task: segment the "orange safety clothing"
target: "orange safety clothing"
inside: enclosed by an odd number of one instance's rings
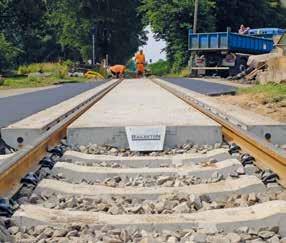
[[[115,65],[110,67],[111,72],[118,74],[123,74],[125,72],[126,68],[124,65]]]
[[[142,55],[141,53],[137,53],[135,57],[136,64],[143,64],[144,66],[145,62],[145,56],[142,52]]]
[[[144,74],[145,69],[144,64],[142,64],[138,63],[136,66],[138,74],[139,73]]]
[[[145,68],[145,56],[142,52],[142,55],[140,52],[136,54],[135,57],[136,65],[137,73],[144,74]]]

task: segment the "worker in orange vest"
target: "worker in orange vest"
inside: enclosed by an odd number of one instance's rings
[[[109,67],[110,72],[115,76],[116,76],[117,80],[119,78],[123,78],[124,74],[126,70],[126,66],[122,65],[116,65]]]
[[[143,50],[139,50],[141,51],[135,55],[136,66],[137,72],[137,77],[142,76],[144,75],[145,67],[145,56],[143,52]]]

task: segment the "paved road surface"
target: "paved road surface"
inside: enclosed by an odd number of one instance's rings
[[[0,89],[0,98],[3,98],[11,96],[19,95],[27,93],[38,92],[38,91],[50,89],[59,87],[62,85],[53,85],[44,87],[31,88],[27,88],[9,89]]]
[[[59,87],[42,90],[36,92],[26,93],[24,94],[0,98],[0,128],[6,126],[22,119],[42,110],[55,105],[59,103],[83,92],[96,87],[106,82],[107,81],[96,81],[98,82],[89,83],[65,84]]]
[[[235,94],[237,88],[233,86],[229,85],[221,84],[210,82],[200,80],[185,78],[165,78],[163,79],[167,81],[185,88],[199,93],[211,96],[214,96],[226,94]]]

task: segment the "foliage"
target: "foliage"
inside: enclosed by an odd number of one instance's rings
[[[179,71],[174,73],[173,71],[173,73],[169,73],[166,75],[165,76],[165,77],[174,78],[185,78],[190,76],[190,69],[188,67],[184,67],[186,68],[183,68]]]
[[[146,25],[151,25],[157,39],[162,39],[166,41],[167,45],[166,49],[168,61],[173,72],[179,72],[181,68],[187,65],[190,55],[188,51],[188,29],[192,28],[194,7],[195,0],[127,0],[121,1],[113,0],[0,0],[0,70],[9,66],[13,67],[19,65],[44,62],[56,62],[61,60],[84,61],[91,59],[92,47],[92,34],[95,34],[96,61],[100,62],[108,53],[111,64],[126,63],[134,53],[146,40],[146,34],[143,30]],[[286,9],[282,8],[280,0],[199,0],[198,31],[225,31],[227,26],[231,26],[233,30],[237,30],[242,23],[251,27],[286,27]],[[62,77],[62,72],[57,74]]]
[[[233,31],[237,31],[241,23],[242,24],[252,27],[250,28],[275,27],[280,27],[284,28],[286,24],[285,13],[286,15],[286,9],[281,7],[281,0],[243,0],[245,1],[237,0],[216,0],[216,6],[215,10],[216,20],[216,27],[217,31],[226,31],[226,27],[231,27]]]
[[[62,79],[63,78],[67,75],[68,71],[68,64],[63,62],[64,63],[34,63],[29,65],[25,65],[19,66],[18,70],[18,74],[22,75],[40,72],[41,73],[50,73],[51,75]]]
[[[148,66],[150,69],[152,75],[160,76],[167,75],[165,74],[169,73],[169,67],[170,69],[168,61],[160,60],[158,62],[148,65]]]
[[[60,47],[55,39],[55,34],[48,24],[46,19],[47,7],[47,2],[44,0],[5,0],[6,4],[2,7],[1,12],[4,16],[0,22],[0,29],[10,43],[22,51],[17,58],[17,64],[37,62],[52,60],[55,60],[58,56],[60,51]]]
[[[98,62],[109,53],[111,63],[123,63],[129,59],[137,49],[139,45],[143,44],[145,39],[141,17],[136,10],[141,0],[125,0],[123,4],[121,1],[113,0],[100,1],[98,0],[2,0],[0,3],[0,30],[7,42],[20,51],[15,58],[11,59],[7,62],[12,66],[18,64],[26,64],[42,62],[51,62],[68,59],[75,61],[84,61],[91,59],[92,39],[93,27],[96,26],[96,57]],[[1,62],[0,69],[3,65]]]
[[[241,88],[240,87],[239,92],[244,93],[261,93],[265,92],[273,94],[277,94],[286,96],[286,88],[285,84],[281,84],[271,83],[269,84],[262,85],[258,85],[251,87],[245,88]]]
[[[286,22],[286,9],[282,7],[280,0],[204,0],[199,0],[198,32],[221,31],[226,31],[226,27],[231,27],[233,31],[237,31],[241,23],[253,28],[272,27],[278,27],[285,28]],[[188,51],[188,38],[187,36],[188,30],[192,28],[193,21],[194,5],[195,0],[143,0],[140,9],[141,13],[145,16],[145,24],[150,24],[157,38],[165,40],[167,44],[166,48],[168,61],[169,61],[173,72],[178,72],[183,67],[187,65],[190,55]]]
[[[0,71],[1,69],[2,68],[6,68],[10,65],[9,64],[14,62],[17,56],[21,51],[8,42],[5,37],[4,34],[0,34]]]
[[[144,43],[145,33],[142,31],[143,27],[140,15],[137,14],[136,9],[139,4],[140,0],[125,0],[123,5],[121,1],[113,0],[102,1],[94,0],[58,0],[52,1],[49,13],[49,20],[51,24],[57,28],[58,38],[61,45],[65,50],[74,49],[74,54],[78,56],[76,52],[80,53],[80,57],[86,60],[91,58],[91,48],[92,34],[95,34],[96,57],[98,62],[108,54],[111,63],[125,63],[136,51],[139,45]]]
[[[143,0],[143,4],[140,8],[141,12],[145,15],[145,23],[150,23],[157,39],[162,39],[166,41],[167,45],[166,52],[167,50],[167,57],[170,62],[173,71],[179,71],[181,67],[187,64],[189,58],[188,47],[188,41],[187,34],[189,29],[192,28],[194,5],[194,0]],[[214,5],[211,1],[201,0],[200,2],[199,15],[200,23],[198,31],[206,30],[214,30],[214,18],[210,11]]]
[[[62,83],[72,83],[85,82],[89,82],[89,80],[85,78],[81,77],[66,77],[59,82],[59,78],[55,76],[43,77],[38,77],[32,76],[28,77],[24,76],[21,76],[17,77],[10,77],[5,79],[4,81],[4,85],[0,86],[0,89],[20,88],[39,87],[40,87]]]

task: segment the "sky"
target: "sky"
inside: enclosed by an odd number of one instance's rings
[[[148,39],[147,46],[146,44],[143,48],[144,54],[145,52],[146,59],[149,63],[149,61],[151,58],[153,63],[161,59],[165,60],[166,59],[166,55],[165,53],[161,53],[161,51],[166,45],[164,41],[156,41],[153,36],[150,26],[145,29],[150,33],[147,35]]]

